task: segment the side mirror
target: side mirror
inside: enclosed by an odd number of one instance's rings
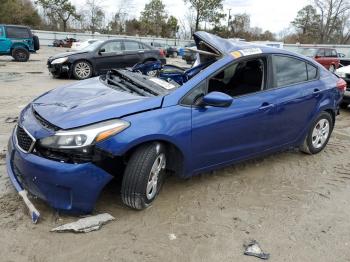
[[[99,54],[106,52],[104,48],[103,48],[99,50],[98,53]]]
[[[210,93],[206,95],[202,98],[201,105],[204,106],[223,107],[227,107],[231,105],[233,101],[233,98],[230,96],[224,93],[220,92],[210,92]]]

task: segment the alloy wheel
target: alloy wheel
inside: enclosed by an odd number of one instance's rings
[[[91,70],[90,66],[85,62],[80,62],[75,66],[74,70],[76,74],[79,78],[84,79],[90,76]]]
[[[312,134],[312,144],[314,148],[318,149],[322,147],[324,145],[328,138],[330,131],[330,124],[328,120],[323,118],[324,119],[320,119],[315,126],[313,131]]]
[[[159,181],[159,174],[165,169],[166,163],[166,159],[165,154],[161,153],[163,154],[158,155],[153,164],[150,172],[146,189],[146,196],[148,200],[152,199],[156,194]]]

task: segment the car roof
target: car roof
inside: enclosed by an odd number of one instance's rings
[[[30,29],[30,27],[22,25],[7,24],[0,24],[0,26],[8,26],[22,28]]]

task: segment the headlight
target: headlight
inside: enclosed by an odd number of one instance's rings
[[[52,61],[51,64],[61,64],[67,61],[68,59],[68,57],[62,57],[64,58],[59,58]]]
[[[341,71],[336,71],[336,75],[338,75],[340,77],[344,78],[346,73]]]
[[[88,146],[94,143],[102,141],[122,131],[131,125],[130,123],[122,120],[111,120],[79,128],[69,130],[59,131],[52,136],[41,139],[39,142],[41,146],[49,148],[63,149],[76,148],[80,148]]]

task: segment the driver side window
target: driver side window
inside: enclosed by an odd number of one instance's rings
[[[209,80],[208,93],[216,91],[224,93],[233,97],[240,96],[261,91],[265,88],[266,62],[266,58],[257,58],[255,59],[247,60],[236,63],[229,66],[222,70]]]

